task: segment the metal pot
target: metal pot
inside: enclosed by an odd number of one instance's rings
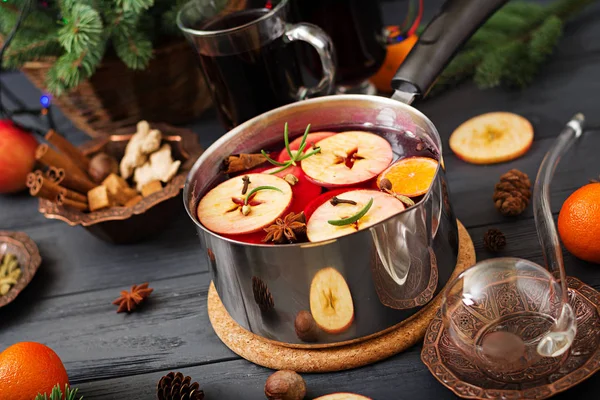
[[[428,26],[411,53],[394,78],[393,84],[397,91],[392,99],[374,96],[354,95],[327,96],[287,105],[258,116],[233,129],[210,146],[197,161],[189,174],[184,190],[185,208],[195,224],[206,251],[215,287],[227,311],[238,324],[259,336],[291,346],[331,346],[358,340],[383,332],[408,318],[429,302],[446,283],[455,267],[458,250],[457,222],[451,206],[445,176],[440,137],[433,123],[423,114],[409,105],[415,97],[424,95],[458,48],[504,1],[449,0]],[[353,129],[384,130],[394,150],[399,150],[400,142],[395,140],[395,135],[415,135],[431,145],[439,155],[440,164],[430,190],[418,204],[367,229],[335,239],[322,242],[271,246],[237,242],[210,232],[199,223],[196,214],[197,200],[209,189],[224,178],[220,171],[223,159],[232,154],[254,152],[280,143],[282,127],[287,121],[294,136],[300,135],[309,122],[312,131]],[[326,267],[332,267],[340,273],[350,289],[354,314],[352,324],[341,333],[327,333],[320,329],[308,344],[305,337],[296,334],[295,321],[299,311],[311,309],[309,297],[312,280],[316,273]]]

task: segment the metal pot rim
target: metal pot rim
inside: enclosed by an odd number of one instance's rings
[[[403,108],[419,117],[430,126],[432,135],[436,138],[440,157],[434,178],[438,176],[441,167],[443,150],[439,134],[433,122],[419,110],[409,105],[387,97],[367,95],[343,94],[341,95],[332,95],[314,98],[282,106],[259,115],[237,126],[218,139],[204,151],[191,168],[186,179],[183,194],[184,207],[188,215],[195,225],[211,236],[230,243],[263,248],[270,248],[274,246],[267,244],[259,244],[243,242],[221,236],[205,228],[197,219],[194,211],[190,209],[189,195],[192,180],[200,166],[210,155],[215,149],[223,145],[233,138],[239,135],[249,127],[260,120],[268,119],[282,112],[291,110],[301,105],[326,103],[334,100],[357,101],[367,101]],[[327,245],[341,239],[362,233],[361,230],[335,238],[316,242],[309,242],[285,244],[278,244],[277,247],[311,247]],[[420,202],[412,208],[393,215],[379,222],[371,227],[376,227],[397,216],[421,207],[431,195],[431,186]]]

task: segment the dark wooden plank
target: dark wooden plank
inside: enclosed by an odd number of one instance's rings
[[[420,347],[416,347],[404,353],[365,368],[326,374],[303,374],[308,390],[306,398],[311,399],[329,393],[347,391],[362,394],[376,400],[453,399],[457,398],[434,378],[420,360]],[[272,371],[254,365],[243,360],[237,360],[214,364],[185,368],[181,371],[198,381],[205,392],[206,399],[232,400],[237,399],[257,400],[264,399],[264,383]],[[144,399],[155,398],[156,385],[161,376],[170,371],[167,370],[153,373],[95,382],[76,384],[86,400],[101,399],[123,399],[127,398]],[[590,399],[595,398],[593,394],[600,383],[600,376],[596,375],[585,382],[555,398],[564,400],[573,398]]]
[[[119,291],[128,287],[87,291],[77,294],[40,300],[36,292],[28,289],[18,303],[7,306],[0,310],[0,348],[4,348],[13,343],[23,341],[38,341],[47,344],[57,352],[64,362],[70,377],[74,381],[102,379],[163,369],[173,366],[188,365],[238,358],[222,344],[214,333],[208,319],[206,303],[209,280],[208,273],[194,275],[159,281],[152,284],[154,291],[143,309],[131,314],[116,314],[116,307],[110,303],[119,296]]]

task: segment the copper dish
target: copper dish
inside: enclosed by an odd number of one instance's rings
[[[12,302],[19,294],[32,280],[41,263],[41,257],[37,245],[29,236],[22,232],[0,231],[0,260],[5,253],[10,253],[15,255],[18,261],[21,271],[21,275],[16,285],[12,286],[8,293],[4,296],[0,296],[0,308]]]
[[[177,175],[160,191],[147,197],[132,207],[113,207],[108,209],[92,212],[84,212],[74,209],[60,206],[53,202],[43,199],[39,199],[39,210],[46,218],[62,220],[71,226],[81,225],[92,234],[108,242],[121,244],[137,242],[147,238],[163,230],[170,221],[181,203],[180,193],[183,188],[188,173],[195,160],[199,157],[202,152],[195,133],[187,129],[175,127],[165,124],[151,123],[151,127],[161,130],[163,137],[163,142],[171,145],[173,158],[183,161]],[[126,145],[133,135],[130,128],[126,130],[121,130],[112,135],[102,138],[95,139],[85,143],[80,147],[86,156],[92,156],[97,153],[103,151],[120,160],[123,156]]]
[[[576,315],[578,330],[571,348],[562,362],[549,375],[547,370],[549,366],[539,362],[538,368],[527,372],[531,378],[524,382],[506,383],[495,380],[480,370],[465,358],[448,337],[439,311],[429,326],[425,338],[421,358],[437,380],[460,397],[472,399],[486,399],[539,400],[549,398],[578,384],[591,376],[600,369],[600,293],[574,277],[568,277],[567,282],[569,289],[569,301]]]

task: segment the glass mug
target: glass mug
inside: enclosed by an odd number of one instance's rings
[[[336,81],[336,93],[350,93],[375,94],[375,89],[368,79],[377,72],[384,62],[387,53],[386,44],[383,32],[384,28],[379,0],[292,0],[293,13],[296,20],[312,23],[323,29],[331,38],[335,48],[337,60]],[[309,52],[308,57],[312,57],[309,67],[312,73],[318,77],[320,70],[320,65],[313,52]]]
[[[335,71],[335,54],[331,40],[321,29],[311,24],[301,23],[292,25],[288,23],[289,0],[193,0],[182,7],[177,16],[178,25],[195,49],[214,103],[226,128],[230,129],[260,114],[283,105],[321,94],[328,94],[333,90]],[[322,66],[322,77],[315,87],[304,87],[300,66],[294,49],[288,44],[293,41],[303,41],[315,48]]]

